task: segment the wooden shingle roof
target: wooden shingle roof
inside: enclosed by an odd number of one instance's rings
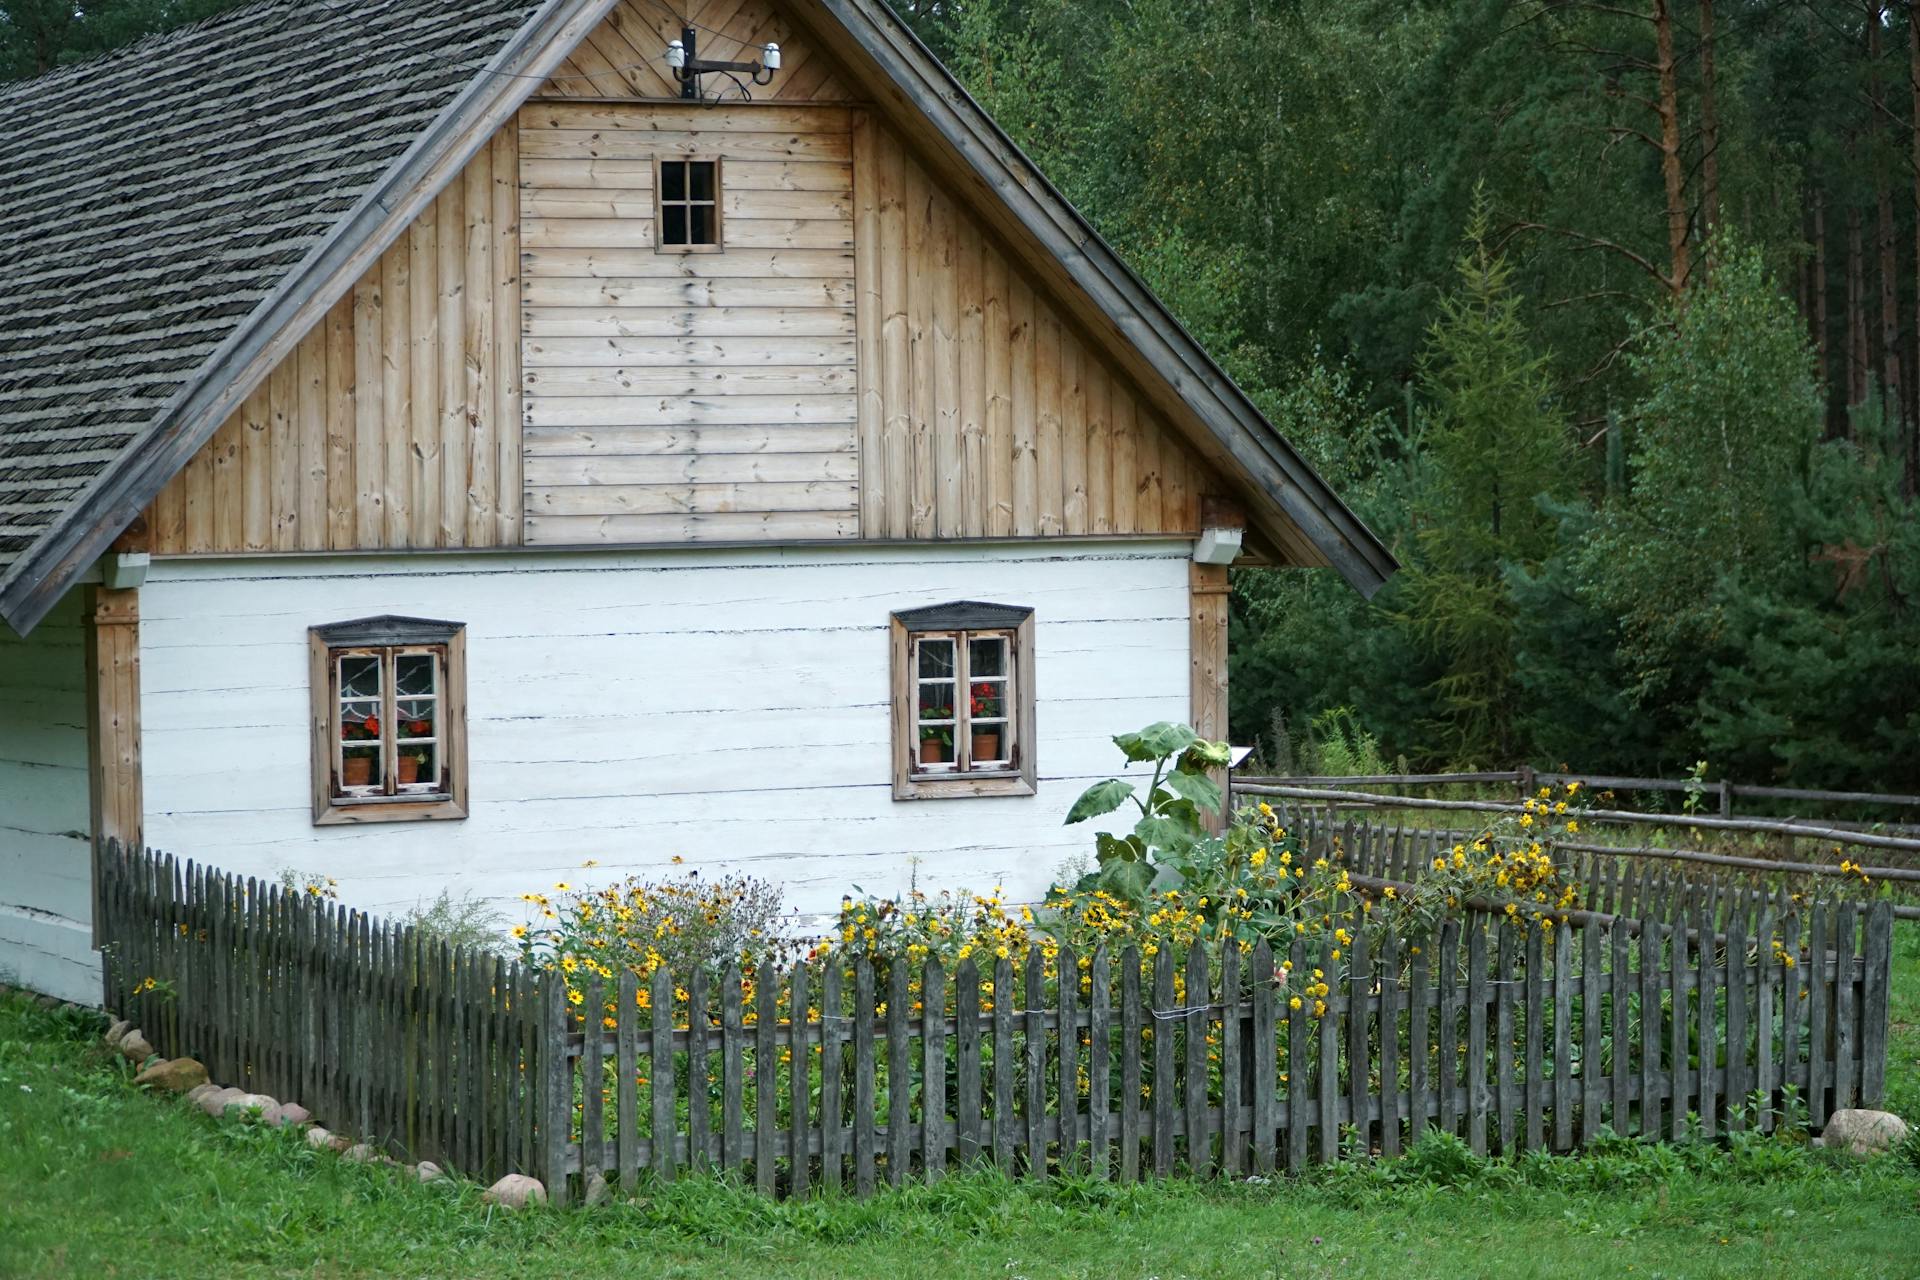
[[[0,88],[0,150],[6,175],[0,201],[0,580],[158,417],[187,381],[527,21],[538,0],[265,0],[90,61]]]

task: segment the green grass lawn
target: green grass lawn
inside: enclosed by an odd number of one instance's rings
[[[392,1170],[353,1165],[308,1150],[297,1136],[211,1121],[181,1102],[144,1097],[127,1087],[128,1068],[98,1045],[96,1018],[0,1003],[0,1276],[522,1276],[569,1280],[601,1275],[870,1276],[1326,1277],[1398,1276],[1437,1271],[1456,1276],[1752,1276],[1893,1277],[1920,1274],[1920,1172],[1902,1155],[1864,1163],[1773,1140],[1666,1148],[1628,1144],[1582,1158],[1477,1162],[1455,1143],[1430,1141],[1397,1165],[1356,1165],[1269,1185],[1161,1184],[1125,1188],[1073,1181],[1027,1187],[976,1174],[872,1199],[777,1204],[727,1186],[687,1181],[626,1204],[585,1212],[490,1213],[470,1183],[414,1184]],[[1920,932],[1898,942],[1891,1105],[1920,1115]]]

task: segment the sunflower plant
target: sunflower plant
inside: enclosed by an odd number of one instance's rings
[[[1077,887],[1086,891],[1097,888],[1136,904],[1144,902],[1152,888],[1179,884],[1203,862],[1216,855],[1220,838],[1209,831],[1206,816],[1219,813],[1223,794],[1209,771],[1225,768],[1231,759],[1228,743],[1207,741],[1186,725],[1160,721],[1139,731],[1117,735],[1113,740],[1131,764],[1152,763],[1153,775],[1143,795],[1133,783],[1114,777],[1090,786],[1074,803],[1064,820],[1070,825],[1118,811],[1131,803],[1138,814],[1130,833],[1100,832],[1095,837],[1098,865]]]

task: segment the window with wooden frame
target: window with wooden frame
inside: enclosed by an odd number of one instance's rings
[[[1033,637],[1033,613],[1029,608],[968,601],[896,612],[892,616],[893,795],[897,799],[1034,794],[1036,789]]]
[[[656,251],[678,253],[720,252],[721,248],[721,162],[717,159],[660,158],[656,162],[655,182],[656,204]]]
[[[390,615],[310,628],[313,813],[315,825],[464,818],[466,814],[464,625]]]

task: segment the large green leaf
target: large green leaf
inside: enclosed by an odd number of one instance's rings
[[[1096,835],[1096,845],[1098,860],[1103,867],[1113,862],[1140,862],[1147,858],[1146,844],[1136,834],[1122,837],[1103,832]]]
[[[1192,847],[1202,835],[1191,823],[1170,816],[1156,816],[1141,820],[1135,827],[1136,834],[1153,849],[1183,852]]]
[[[1167,787],[1206,812],[1219,812],[1222,801],[1221,787],[1205,774],[1176,771],[1163,780]]]
[[[1089,787],[1075,802],[1065,818],[1065,824],[1069,825],[1111,812],[1131,798],[1134,792],[1133,785],[1117,779],[1109,779]]]
[[[1125,862],[1115,861],[1107,865],[1100,874],[1102,886],[1110,892],[1127,900],[1137,902],[1144,898],[1153,880],[1153,871],[1146,862]]]
[[[1194,731],[1185,725],[1168,722],[1158,722],[1138,731],[1117,735],[1113,740],[1131,762],[1139,763],[1153,761],[1178,755],[1198,740]]]

